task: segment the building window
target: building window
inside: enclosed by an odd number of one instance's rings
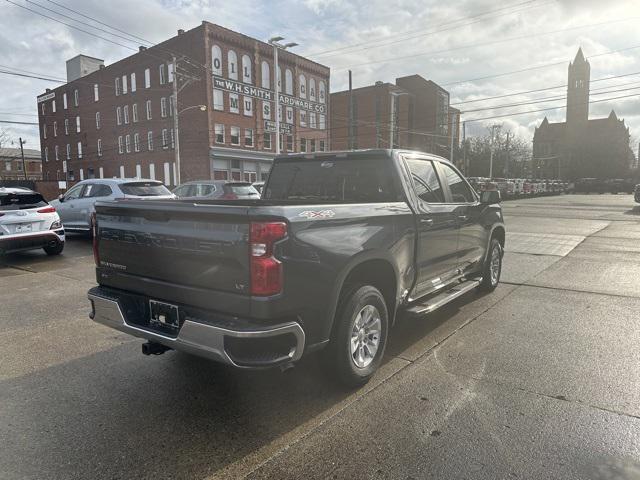
[[[99,139],[97,141],[97,154],[100,158],[102,155],[102,141],[103,140]]]
[[[125,178],[125,170],[123,165],[122,164],[119,168],[120,174],[120,178]]]
[[[222,76],[222,53],[221,49],[218,45],[214,45],[211,47],[212,65],[212,74],[215,75]]]
[[[96,124],[96,129],[100,129],[101,127],[101,119],[100,112],[96,112],[95,118]]]
[[[252,84],[252,65],[251,58],[246,54],[242,56],[242,81],[245,83]]]
[[[118,150],[119,154],[122,154],[124,151],[123,141],[123,137],[121,136],[119,136],[118,139]]]
[[[163,118],[167,117],[167,106],[166,97],[162,97],[160,100],[161,106],[161,117]]]
[[[317,128],[316,120],[316,116],[315,112],[310,112],[309,115],[309,127],[314,129]]]
[[[77,142],[77,150],[78,158],[81,159],[82,159],[83,155],[82,150],[82,144],[81,142]]]
[[[326,90],[324,81],[320,81],[319,84],[319,100],[322,104],[326,103]]]
[[[140,150],[140,142],[139,135],[140,134],[136,133],[134,135],[134,150],[135,152],[139,152]]]
[[[323,152],[326,151],[325,144],[325,140],[320,140],[319,143],[319,151]]]
[[[220,110],[220,111],[224,110],[224,95],[223,91],[215,89],[213,91],[213,102],[214,110]]]
[[[144,73],[145,79],[145,88],[150,88],[151,84],[150,73],[150,69],[148,68],[146,68]]]
[[[172,94],[169,98],[168,107],[169,112],[169,116],[173,116],[173,100],[174,98]]]
[[[63,108],[66,109],[68,108],[67,98],[67,94],[65,93],[63,93]]]
[[[215,143],[220,144],[224,144],[225,142],[225,129],[223,124],[215,124],[214,128],[215,134]]]
[[[266,133],[266,131],[263,135],[263,148],[266,149],[270,150],[271,148],[271,133]]]
[[[132,93],[136,91],[137,87],[136,82],[136,74],[131,72],[130,77],[131,91]]]
[[[53,131],[54,137],[57,137],[57,121],[54,121],[53,124]]]
[[[127,77],[128,76],[124,75],[122,77],[122,93],[125,94],[128,92],[127,83]]]
[[[69,120],[65,118],[64,124],[65,134],[66,135],[70,134],[69,133]]]
[[[245,129],[245,136],[244,145],[247,147],[253,147],[254,145],[254,133],[253,129]]]
[[[268,62],[264,61],[262,61],[261,68],[261,82],[262,88],[266,89],[270,89],[270,67]]]
[[[171,83],[174,81],[174,67],[173,63],[169,63],[168,66],[168,82]]]
[[[56,113],[56,101],[54,98],[51,103],[52,108],[52,112],[55,113]]]
[[[147,120],[151,120],[152,118],[152,111],[151,100],[147,100],[146,103],[146,116]]]
[[[138,121],[138,114],[137,103],[134,103],[132,106],[132,118],[134,123],[137,123]]]
[[[71,148],[70,144],[66,144],[66,158],[68,161],[71,157]]]
[[[253,99],[250,97],[243,97],[243,112],[245,116],[247,116],[252,117],[254,112],[253,111]]]
[[[224,170],[214,170],[214,180],[228,180],[228,171]]]
[[[168,146],[167,133],[167,129],[162,129],[162,148],[167,150]]]
[[[74,106],[77,107],[79,106],[79,93],[77,89],[75,89],[74,92]]]
[[[153,151],[153,135],[152,131],[149,131],[147,134],[147,141],[148,151]]]
[[[300,152],[302,153],[306,153],[307,149],[307,139],[305,138],[300,138]]]
[[[121,94],[121,82],[120,77],[116,77],[115,80],[115,95],[118,96]]]
[[[323,114],[318,114],[319,123],[318,126],[319,129],[326,129],[326,124],[325,115]]]
[[[48,147],[45,146],[44,153],[44,158],[45,162],[48,162]]]
[[[59,159],[59,146],[57,145],[55,145],[54,150],[55,156],[55,160],[58,161]]]
[[[239,146],[240,144],[240,129],[239,127],[231,126],[230,129],[230,144],[233,145]]]
[[[175,140],[174,129],[172,129],[170,130],[170,134],[171,148],[174,149],[175,149]]]
[[[312,153],[316,151],[316,141],[315,139],[311,139],[310,142],[310,152],[312,152]]]
[[[229,50],[227,55],[228,59],[228,70],[227,75],[230,79],[237,80],[238,78],[238,64],[237,55],[235,51]]]
[[[235,93],[229,93],[229,112],[238,114],[239,112],[239,95]]]
[[[100,101],[99,100],[99,86],[98,84],[94,84],[94,102]]]
[[[130,136],[129,134],[125,136],[125,147],[126,153],[130,153],[131,149]]]
[[[300,110],[300,126],[302,127],[306,127],[307,125],[307,112],[303,110]]]
[[[43,138],[46,139],[47,139],[47,128],[46,124],[43,124]]]
[[[316,100],[316,86],[315,79],[311,78],[309,81],[309,100],[315,102]]]
[[[81,130],[80,123],[80,116],[76,116],[76,131],[78,134]]]
[[[306,83],[306,78],[302,73],[299,77],[299,97],[305,99],[306,99],[307,88]]]
[[[129,124],[129,106],[127,105],[126,104],[123,108],[124,124]]]
[[[292,72],[288,67],[285,71],[285,93],[289,95],[293,95],[293,76]]]
[[[159,64],[159,83],[162,85],[166,83],[166,66],[165,64],[161,64],[160,66]]]
[[[42,102],[41,105],[41,111],[42,115],[45,115],[45,106],[46,108],[45,102]]]
[[[122,123],[122,110],[120,106],[119,105],[116,109],[116,117],[117,125],[121,125]]]

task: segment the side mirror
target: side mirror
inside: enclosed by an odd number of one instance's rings
[[[64,198],[65,198],[63,194],[61,194],[58,196],[58,200],[61,202],[64,202]]]
[[[500,191],[496,190],[492,190],[490,191],[485,191],[481,192],[480,199],[480,203],[488,205],[501,203],[501,196]]]

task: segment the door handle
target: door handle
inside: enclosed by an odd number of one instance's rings
[[[432,226],[434,222],[433,219],[429,218],[421,218],[420,221],[421,224],[428,226]]]
[[[466,215],[459,215],[458,218],[460,221],[466,221],[468,218],[468,216]]]

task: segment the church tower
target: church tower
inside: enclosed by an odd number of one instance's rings
[[[568,126],[586,123],[589,113],[589,103],[590,64],[585,58],[580,47],[574,60],[569,66],[568,71],[567,104],[567,111],[566,118]]]

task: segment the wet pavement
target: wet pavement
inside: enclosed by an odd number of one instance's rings
[[[385,364],[372,382],[358,392],[341,391],[323,372],[315,356],[285,373],[237,371],[175,352],[152,358],[140,355],[141,341],[88,321],[87,290],[95,283],[90,240],[70,236],[63,256],[52,258],[39,251],[0,257],[0,479],[46,478],[111,479],[146,478],[401,478],[564,478],[640,478],[640,292],[640,211],[629,195],[575,195],[504,202],[504,213],[508,231],[502,284],[494,293],[482,296],[472,293],[422,320],[401,319],[391,333]]]

